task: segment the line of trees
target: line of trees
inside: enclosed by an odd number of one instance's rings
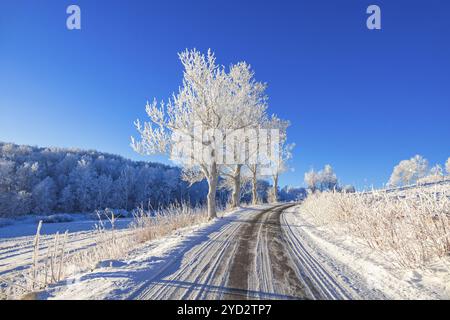
[[[195,205],[203,202],[207,191],[207,186],[202,182],[191,187],[181,179],[181,170],[176,167],[172,167],[157,163],[137,162],[125,159],[119,156],[92,151],[86,151],[74,149],[50,148],[42,148],[18,145],[0,142],[0,216],[13,216],[31,213],[76,212],[90,212],[98,209],[111,208],[128,210],[141,206],[156,208],[163,206],[175,201],[187,201]]]
[[[319,191],[321,192],[326,191],[337,191],[342,192],[353,193],[356,191],[353,185],[348,185],[340,186],[338,180],[337,176],[334,171],[331,165],[327,164],[322,170],[316,171],[312,169],[304,174],[304,181],[308,189],[312,193]]]
[[[242,196],[241,187],[250,183],[253,204],[263,200],[258,198],[258,189],[261,178],[272,178],[272,190],[267,199],[273,202],[278,200],[278,176],[287,169],[287,162],[290,158],[293,145],[288,144],[286,131],[290,123],[267,114],[267,105],[266,84],[256,81],[251,67],[245,61],[232,65],[229,69],[217,64],[215,55],[209,50],[205,55],[194,49],[181,52],[179,58],[184,68],[182,85],[177,93],[175,93],[165,102],[158,104],[156,99],[145,107],[150,121],[142,123],[138,120],[134,123],[140,135],[139,141],[132,137],[131,145],[136,152],[149,155],[159,153],[173,155],[175,136],[182,135],[187,148],[194,151],[177,157],[177,161],[183,169],[183,178],[191,184],[205,179],[208,184],[207,204],[209,218],[216,218],[216,194],[221,179],[226,180],[225,185],[232,193],[232,206],[239,206]],[[258,154],[256,162],[248,161],[268,143],[264,136],[258,136],[261,129],[274,129],[279,131],[279,139],[276,147],[277,153],[276,158],[260,159]],[[234,153],[244,156],[230,164],[220,161],[220,156],[227,152],[220,143],[232,135],[236,146],[245,152]],[[240,134],[244,130],[258,133],[250,137]],[[195,152],[195,144],[201,145],[206,152]],[[263,170],[262,162],[271,167],[270,174]],[[258,144],[255,149],[248,147],[252,142]]]
[[[266,84],[256,81],[251,66],[244,62],[231,65],[228,69],[216,63],[215,55],[210,51],[205,55],[194,49],[180,53],[179,57],[184,69],[182,85],[177,93],[164,103],[147,102],[146,111],[151,121],[142,123],[138,120],[134,123],[140,135],[140,140],[130,139],[133,149],[142,154],[169,154],[179,167],[171,167],[153,163],[133,162],[114,155],[101,154],[95,151],[83,152],[78,150],[44,149],[2,144],[2,156],[0,160],[0,215],[14,215],[32,212],[85,212],[107,207],[129,210],[141,205],[160,207],[175,201],[187,201],[194,205],[206,201],[209,218],[216,218],[217,199],[223,204],[231,193],[231,207],[236,207],[250,198],[253,203],[291,199],[302,192],[291,188],[280,192],[278,184],[280,174],[287,170],[294,145],[287,142],[287,130],[289,122],[267,113]],[[231,137],[234,144],[238,150],[231,162],[222,162],[219,157],[231,151],[219,143]],[[186,149],[190,152],[178,156],[173,147]],[[198,143],[202,148],[201,152],[196,152],[195,147]],[[276,135],[267,135],[267,131],[276,132]],[[269,151],[262,155],[261,150]],[[200,128],[200,137],[196,131]],[[265,180],[270,179],[272,184]]]
[[[204,205],[209,186],[203,181],[191,185],[182,179],[182,169],[157,163],[137,162],[125,159],[119,156],[95,151],[87,151],[76,149],[52,148],[43,148],[0,142],[0,217],[10,217],[27,214],[42,214],[88,212],[108,208],[130,210],[140,206],[155,208],[163,207],[173,202],[187,202],[193,205]],[[271,186],[266,180],[257,180],[257,197],[263,201],[268,201]],[[216,198],[219,204],[223,206],[228,202],[231,195],[230,189],[226,187],[217,189]],[[282,200],[292,200],[302,191],[287,187],[279,191]],[[241,189],[239,198],[248,203],[251,202],[251,183],[246,181]],[[221,179],[221,187],[225,180]]]
[[[395,166],[388,182],[388,186],[402,186],[417,183],[426,183],[442,181],[442,180],[447,179],[450,174],[450,156],[445,165],[446,177],[443,166],[437,164],[430,168],[429,161],[419,154],[409,159],[400,161],[399,164]]]

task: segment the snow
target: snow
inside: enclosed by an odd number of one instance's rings
[[[33,252],[33,244],[37,226],[37,221],[43,217],[30,217],[19,219],[10,219],[9,224],[0,228],[0,278],[11,279],[18,275],[30,266]],[[94,235],[95,231],[95,226],[99,220],[93,220],[91,215],[81,214],[73,215],[75,221],[70,222],[52,223],[43,223],[41,231],[41,243],[42,249],[52,245],[54,241],[54,235],[57,231],[61,234],[68,230],[69,234],[66,248],[68,252],[73,253],[92,247],[97,241]],[[117,220],[115,227],[118,231],[118,236],[127,232],[127,227],[131,220],[127,218]]]
[[[222,262],[220,252],[224,252],[227,243],[222,241],[213,241],[226,234],[230,239],[239,226],[239,224],[230,223],[253,211],[259,212],[253,209],[240,209],[228,213],[223,217],[204,224],[179,230],[171,236],[148,242],[131,252],[123,260],[103,262],[92,272],[84,273],[53,286],[39,296],[40,299],[55,299],[59,300],[70,299],[137,299],[174,298],[170,286],[160,286],[155,285],[149,288],[150,283],[159,282],[164,283],[166,275],[172,278],[182,277],[188,287],[191,279],[195,279],[200,275],[202,270],[196,265],[189,264],[190,261],[208,263],[212,261]],[[189,294],[201,295],[202,288],[194,288]],[[221,281],[219,277],[210,281]],[[225,264],[222,273],[227,271]],[[266,208],[266,206],[261,206],[257,208]]]
[[[366,246],[359,240],[349,236],[339,236],[324,227],[316,227],[308,216],[299,211],[299,206],[286,211],[283,217],[285,224],[290,226],[293,234],[301,240],[301,244],[309,248],[308,252],[313,252],[315,257],[324,268],[333,272],[335,277],[355,288],[367,288],[372,289],[374,295],[366,298],[374,298],[399,299],[450,299],[450,261],[439,261],[423,269],[403,269],[395,268],[389,261],[386,256]]]
[[[288,282],[278,282],[275,272],[280,272],[275,264],[273,245],[269,232],[262,226],[271,224],[269,215],[261,220],[251,220],[264,210],[272,206],[265,205],[249,208],[243,208],[227,213],[222,217],[200,225],[181,229],[169,236],[141,244],[121,259],[101,261],[94,270],[80,273],[75,272],[73,276],[50,287],[38,295],[39,299],[213,299],[220,299],[230,295],[229,276],[247,226],[250,221],[256,222],[257,237],[248,240],[254,244],[254,256],[249,261],[248,290],[246,294],[252,298],[275,299],[291,297],[282,293],[290,290]],[[347,236],[339,236],[325,227],[315,227],[310,217],[299,211],[299,205],[284,211],[281,216],[281,230],[290,260],[289,265],[300,280],[306,283],[306,294],[312,298],[329,299],[450,299],[450,261],[440,261],[420,270],[394,268],[387,257],[368,247],[360,240]],[[0,229],[9,231],[0,238],[0,277],[22,270],[30,263],[35,224],[22,222]],[[43,232],[74,230],[70,235],[68,246],[70,250],[82,250],[93,245],[92,228],[94,221],[79,220],[74,222],[43,225]],[[42,242],[51,241],[51,236],[43,236]],[[123,228],[128,220],[123,219]],[[117,232],[127,232],[126,228]]]
[[[64,233],[67,229],[70,233],[86,231],[92,231],[98,222],[98,218],[93,218],[93,215],[83,214],[68,214],[73,221],[57,222],[50,222],[53,221],[61,221],[63,216],[64,215],[36,216],[31,216],[21,219],[8,219],[4,225],[0,224],[0,243],[6,239],[23,237],[25,241],[25,237],[34,237],[39,220],[43,220],[43,225],[41,230],[41,234],[46,235],[51,235],[57,233],[55,232]],[[116,228],[121,229],[126,228],[132,220],[131,218],[122,218],[117,220]]]

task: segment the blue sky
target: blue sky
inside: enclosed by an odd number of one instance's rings
[[[329,162],[334,167],[342,183],[350,183],[360,187],[372,185],[379,186],[387,180],[395,164],[419,152],[433,163],[443,163],[450,155],[450,2],[445,0],[411,1],[318,0],[302,1],[216,1],[212,0],[180,1],[117,1],[51,0],[41,1],[2,0],[0,4],[0,141],[34,145],[89,148],[119,154],[132,159],[165,160],[158,157],[140,157],[129,148],[129,136],[136,135],[133,125],[135,118],[145,119],[144,107],[147,99],[165,99],[180,86],[182,71],[176,52],[193,47],[203,51],[212,48],[221,64],[227,65],[244,59],[254,67],[257,79],[269,83],[270,111],[292,122],[288,138],[297,145],[292,166],[296,171],[283,175],[282,184],[303,185],[303,173],[311,167],[318,169]],[[71,4],[80,5],[82,13],[82,31],[66,30],[66,7]],[[369,31],[366,27],[366,8],[371,4],[378,4],[382,11],[382,31]]]

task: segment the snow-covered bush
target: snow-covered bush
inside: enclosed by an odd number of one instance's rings
[[[383,253],[389,255],[390,259],[399,266],[410,267],[422,266],[438,258],[447,256],[450,252],[450,185],[429,187],[419,187],[405,191],[388,192],[380,191],[365,193],[349,193],[327,192],[311,194],[302,204],[300,212],[311,216],[317,225],[324,226],[333,230],[338,233],[351,235]]]

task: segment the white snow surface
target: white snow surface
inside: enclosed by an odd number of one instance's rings
[[[339,236],[325,227],[318,227],[314,225],[309,217],[300,211],[300,206],[286,210],[282,216],[282,221],[290,231],[290,238],[294,239],[293,247],[298,249],[302,247],[307,248],[308,252],[313,255],[309,256],[316,261],[322,268],[334,276],[335,281],[341,281],[358,290],[358,287],[364,288],[378,292],[373,298],[394,299],[450,299],[450,260],[441,260],[421,269],[401,269],[392,265],[386,256],[368,247],[359,239],[349,236]]]
[[[89,300],[112,299],[116,300],[129,299],[201,298],[207,285],[196,285],[196,283],[208,284],[208,293],[210,298],[215,286],[220,287],[224,279],[198,279],[198,277],[208,277],[212,274],[199,272],[206,264],[217,263],[216,267],[220,267],[219,263],[225,263],[227,258],[221,255],[229,244],[222,237],[230,239],[239,227],[239,223],[232,223],[247,215],[271,207],[270,205],[261,205],[250,208],[243,208],[227,213],[222,217],[200,225],[181,229],[169,236],[146,243],[131,252],[121,261],[105,261],[96,269],[92,272],[84,273],[52,286],[45,292],[39,295],[39,299],[76,300]],[[193,279],[197,281],[183,283],[178,280],[172,283],[179,288],[184,286],[186,290],[177,290],[175,294],[184,294],[180,296],[173,296],[174,292],[166,282],[171,282],[170,278],[186,278]],[[223,271],[226,272],[227,265],[223,264]]]
[[[181,229],[169,236],[142,244],[122,259],[102,262],[91,272],[81,273],[52,286],[37,296],[42,299],[222,299],[230,267],[236,247],[236,236],[242,224],[262,210],[272,206],[263,205],[258,207],[244,208],[227,213],[224,217],[197,226]],[[281,217],[281,227],[287,250],[298,278],[305,283],[309,296],[325,299],[450,299],[450,263],[440,261],[422,270],[405,270],[395,269],[386,257],[364,245],[362,241],[349,236],[341,237],[326,228],[314,226],[311,219],[300,211],[298,205],[284,211]],[[287,298],[277,294],[273,283],[267,239],[262,235],[258,235],[255,259],[256,273],[249,275],[249,288],[255,288],[252,298],[272,299]],[[30,263],[32,248],[32,236],[19,233],[20,237],[13,237],[12,231],[0,241],[0,275],[20,270]],[[82,250],[92,245],[90,238],[92,231],[81,228],[70,234],[69,243],[70,250]],[[57,228],[56,224],[48,227]]]

